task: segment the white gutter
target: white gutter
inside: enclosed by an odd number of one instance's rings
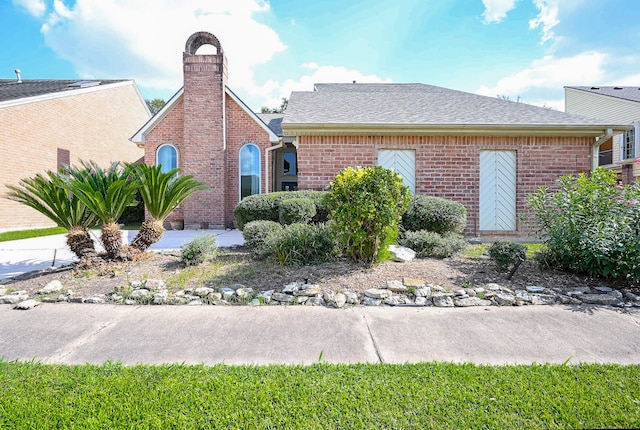
[[[606,133],[602,135],[595,138],[594,142],[591,147],[591,170],[595,170],[598,166],[599,161],[598,156],[598,148],[605,142],[613,137],[613,130],[610,128],[606,129]]]
[[[271,152],[284,146],[284,142],[281,139],[278,145],[272,146],[266,149],[265,152],[265,172],[266,194],[270,193],[269,192],[270,185],[269,180],[269,172],[271,168],[269,161],[270,157],[269,158],[270,152]]]

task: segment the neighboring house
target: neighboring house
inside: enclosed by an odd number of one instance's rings
[[[128,139],[141,124],[150,118],[150,113],[134,82],[130,80],[21,80],[17,70],[18,78],[11,80],[0,80],[0,139],[4,166],[0,173],[0,196],[5,196],[7,184],[17,185],[20,179],[57,169],[62,165],[74,164],[81,160],[93,160],[105,166],[112,161],[135,162],[143,156],[144,151]],[[51,226],[51,221],[27,206],[2,198],[0,209],[0,231]]]
[[[433,195],[461,202],[468,210],[467,234],[519,236],[529,234],[520,216],[526,214],[527,196],[542,185],[553,186],[561,175],[590,171],[591,148],[597,138],[614,135],[629,128],[610,121],[597,120],[543,108],[422,84],[317,84],[312,92],[292,92],[284,115],[253,113],[227,86],[226,60],[220,42],[211,33],[199,32],[188,38],[183,56],[184,85],[159,113],[141,128],[131,140],[145,144],[145,162],[170,168],[175,166],[207,183],[210,189],[192,196],[173,216],[184,219],[186,228],[233,227],[233,210],[242,197],[253,194],[296,189],[325,189],[336,174],[345,167],[379,165],[396,169],[414,193]],[[209,55],[196,55],[197,49],[206,44],[213,45],[217,52]]]
[[[640,166],[636,161],[640,156],[639,132],[640,114],[640,87],[602,86],[565,86],[565,112],[572,113],[617,123],[633,125],[632,129],[605,142],[598,146],[597,163],[593,167],[601,166],[616,170],[621,180],[625,183],[635,183],[640,175]]]

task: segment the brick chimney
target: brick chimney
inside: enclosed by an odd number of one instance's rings
[[[227,80],[227,65],[223,50],[217,38],[209,32],[198,32],[190,36],[186,43],[183,55],[184,89],[184,146],[180,156],[181,171],[186,174],[191,174],[208,186],[208,190],[198,192],[189,198],[183,205],[185,228],[189,229],[208,228],[225,228],[226,176],[225,87]],[[211,45],[216,48],[216,54],[196,55],[197,50],[204,45]]]

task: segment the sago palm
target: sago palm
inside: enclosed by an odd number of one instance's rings
[[[65,187],[79,198],[87,207],[102,223],[102,232],[101,239],[108,258],[113,259],[120,258],[122,249],[122,237],[117,221],[127,207],[135,204],[135,194],[137,182],[130,177],[130,167],[123,168],[119,162],[113,162],[108,168],[104,169],[94,162],[81,162],[81,166],[69,169],[69,178],[65,183]]]
[[[140,164],[132,167],[139,186],[139,192],[150,218],[144,221],[138,233],[130,245],[141,251],[146,251],[150,246],[161,238],[164,231],[163,222],[174,209],[195,192],[206,189],[206,185],[198,181],[191,175],[176,176],[179,169],[174,169],[167,172],[161,172],[161,166],[151,166]]]
[[[92,239],[89,234],[88,229],[97,225],[98,220],[96,216],[91,213],[83,202],[74,194],[62,187],[63,180],[60,174],[49,171],[44,175],[38,174],[34,177],[22,179],[18,186],[6,185],[9,190],[7,198],[33,208],[48,218],[59,226],[67,229],[67,244],[73,253],[80,259],[91,256],[95,253],[95,247]]]

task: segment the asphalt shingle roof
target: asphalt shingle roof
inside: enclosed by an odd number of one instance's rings
[[[283,136],[282,125],[282,121],[285,114],[279,113],[258,113],[256,114],[277,136],[281,137]]]
[[[70,85],[80,82],[97,82],[101,85],[122,82],[127,80],[83,80],[79,79],[69,80],[24,80],[20,83],[15,79],[10,80],[6,79],[0,79],[0,102],[17,100],[25,98],[72,91],[82,88],[81,86],[75,87],[70,87]],[[94,84],[88,86],[98,86]]]
[[[566,86],[565,88],[575,89],[592,93],[604,95],[633,101],[640,102],[640,87],[636,86],[629,87],[615,86]]]
[[[422,125],[507,125],[511,126],[528,125],[556,125],[563,126],[586,125],[604,125],[605,121],[588,118],[551,109],[429,85],[412,83],[404,84],[316,84],[315,91],[292,93],[285,114],[283,124],[363,124]]]

